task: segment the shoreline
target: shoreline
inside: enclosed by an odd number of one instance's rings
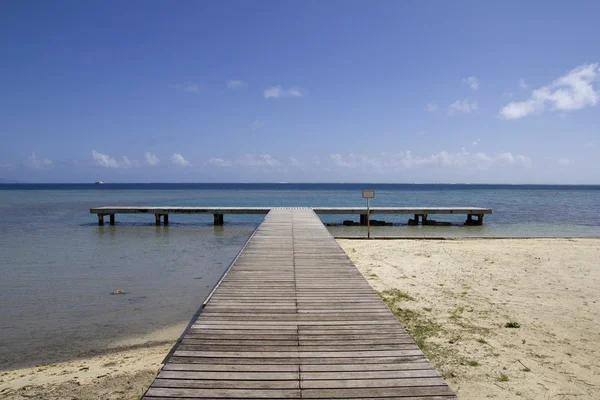
[[[170,352],[189,322],[182,322],[146,334],[117,340],[103,348],[88,350],[69,360],[63,361],[39,363],[35,365],[4,370],[0,370],[0,400],[21,400],[35,398],[54,400],[75,397],[80,400],[105,399],[113,400],[128,399],[139,399],[147,389],[162,366],[164,359]]]
[[[162,362],[176,341],[167,342],[150,342],[123,347],[105,348],[101,353],[69,361],[49,364],[42,364],[31,367],[4,371],[0,371],[0,399],[21,400],[35,398],[42,398],[50,400],[57,400],[67,398],[76,398],[80,400],[105,399],[113,400],[128,399],[139,399],[147,389],[162,366]]]
[[[600,268],[596,266],[600,253],[600,238],[502,238],[490,240],[486,238],[417,239],[390,240],[353,238],[337,240],[360,271],[399,319],[460,398],[464,400],[475,400],[483,397],[535,399],[550,398],[576,399],[592,397],[600,387],[600,296]],[[139,399],[154,379],[164,360],[189,322],[182,322],[144,335],[117,340],[105,348],[86,352],[71,360],[0,371],[0,399],[20,400],[38,398],[53,400],[76,397],[81,400],[104,399]],[[506,323],[516,322],[519,328],[507,328]]]

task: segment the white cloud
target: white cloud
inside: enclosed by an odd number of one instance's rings
[[[128,167],[132,166],[132,163],[127,156],[123,156],[123,159],[122,164],[124,167]]]
[[[479,80],[478,78],[474,76],[470,76],[470,77],[463,79],[463,83],[467,84],[471,89],[476,90],[479,88]]]
[[[252,130],[257,130],[261,128],[265,125],[263,121],[257,120],[256,120],[251,123]]]
[[[254,155],[250,154],[247,154],[234,161],[232,161],[220,158],[211,158],[205,162],[208,164],[219,167],[229,167],[235,165],[246,167],[274,167],[281,166],[282,163],[269,154]]]
[[[367,155],[361,155],[350,153],[347,157],[343,157],[340,153],[330,154],[330,159],[333,160],[336,165],[342,167],[347,168],[368,167],[378,169],[382,167],[382,162],[379,160]]]
[[[427,111],[432,112],[433,112],[439,109],[439,106],[436,104],[432,103],[428,103],[426,107]]]
[[[207,162],[208,164],[219,167],[228,167],[232,165],[232,163],[223,159],[219,158],[210,158]]]
[[[276,166],[280,166],[281,164],[279,161],[268,154],[262,154],[258,156],[248,154],[243,157],[239,159],[236,163],[245,166],[270,166],[268,167]]]
[[[173,153],[172,157],[171,155],[171,160],[173,164],[184,167],[192,166],[191,165],[181,154],[177,153]]]
[[[227,81],[227,87],[230,89],[238,89],[246,86],[246,83],[240,80],[231,80]]]
[[[303,94],[300,89],[296,88],[284,89],[279,85],[271,87],[264,89],[264,98],[267,99],[271,98],[290,97],[303,97]]]
[[[180,91],[190,93],[197,93],[201,90],[200,89],[199,85],[192,83],[187,83],[183,84],[179,84],[171,85],[172,88],[177,90]]]
[[[96,165],[101,167],[110,168],[118,168],[119,166],[116,160],[105,154],[100,153],[94,150],[92,152],[92,157]]]
[[[153,166],[157,165],[160,161],[158,157],[154,154],[149,152],[146,152],[145,155],[145,159],[148,164]]]
[[[476,100],[470,101],[467,97],[463,100],[458,100],[453,103],[449,106],[448,113],[449,116],[453,116],[459,113],[470,113],[476,111],[478,108],[478,103]]]
[[[39,169],[52,168],[53,164],[52,160],[46,159],[38,159],[35,152],[33,152],[28,158],[27,166],[34,169]]]
[[[572,165],[574,163],[568,159],[564,158],[561,159],[559,159],[558,162],[559,166],[564,167],[568,167]]]
[[[570,111],[596,105],[600,96],[594,85],[599,72],[598,63],[593,64],[585,64],[577,67],[548,85],[532,91],[531,97],[527,100],[519,102],[512,102],[501,109],[500,116],[507,119],[517,119],[530,115],[543,113],[548,105],[554,111]]]
[[[479,144],[480,142],[480,138],[477,138],[476,140],[472,142],[472,145],[475,146]]]
[[[525,89],[525,90],[529,88],[529,87],[526,82],[522,77],[519,81],[519,86],[521,89]]]
[[[291,97],[302,97],[303,95],[303,94],[300,90],[300,89],[295,88],[291,88],[287,90],[287,95]]]
[[[289,163],[291,166],[295,166],[298,167],[304,165],[294,157],[289,157]]]
[[[383,154],[378,157],[374,157],[367,155],[359,155],[350,153],[346,158],[339,154],[331,154],[330,158],[337,166],[347,168],[368,168],[378,170],[393,170],[429,167],[458,168],[469,168],[486,169],[498,167],[512,167],[529,168],[532,164],[530,157],[519,155],[514,155],[510,152],[492,155],[480,152],[473,153],[463,150],[456,153],[449,153],[444,151],[424,157],[418,156],[413,156],[412,151],[407,151],[391,156]]]

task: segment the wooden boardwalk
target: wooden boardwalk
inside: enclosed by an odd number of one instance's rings
[[[456,399],[454,394],[336,242],[311,209],[293,208],[277,208],[270,212],[213,293],[197,320],[188,331],[145,395],[144,399],[297,399],[363,399],[378,398],[412,400],[421,399]]]

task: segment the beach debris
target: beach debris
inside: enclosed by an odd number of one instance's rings
[[[116,289],[112,291],[111,295],[122,295],[128,293],[125,291],[120,289]]]
[[[531,372],[531,369],[524,364],[519,360],[516,360],[525,368],[521,369],[521,371],[526,372]]]
[[[517,322],[507,322],[505,325],[506,328],[520,328],[520,324]]]

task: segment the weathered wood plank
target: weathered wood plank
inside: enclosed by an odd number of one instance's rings
[[[145,395],[145,399],[258,399],[291,398],[362,399],[377,398],[415,400],[454,399],[454,395],[414,342],[351,262],[312,211],[305,209],[277,209],[270,212],[211,297],[197,320],[190,328]]]

